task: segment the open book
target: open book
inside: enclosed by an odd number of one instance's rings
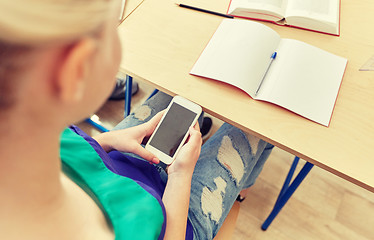
[[[228,10],[228,14],[238,17],[250,18],[274,22],[281,25],[285,25],[336,35],[340,35],[340,0],[231,0],[230,5]]]
[[[270,102],[285,108],[313,121],[328,126],[330,121],[347,63],[347,59],[335,55],[300,41],[289,39],[283,39],[272,29],[262,24],[252,21],[233,19],[224,19],[190,72],[191,74],[225,82],[241,89],[254,99]],[[271,58],[275,51],[277,55],[275,59]]]
[[[122,21],[125,16],[124,17],[125,11],[126,0],[121,0],[120,12],[119,21]]]

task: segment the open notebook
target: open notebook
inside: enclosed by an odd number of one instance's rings
[[[233,19],[224,19],[190,72],[192,74],[228,83],[241,89],[254,99],[270,102],[285,108],[313,121],[328,127],[331,118],[335,103],[348,60],[300,41],[289,39],[283,39],[272,29],[262,24],[253,21]],[[273,62],[271,56],[277,51],[277,55]]]

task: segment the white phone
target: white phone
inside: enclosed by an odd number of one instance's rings
[[[180,96],[175,96],[167,107],[166,111],[146,145],[145,148],[151,152],[165,164],[170,165],[174,160],[178,152],[185,142],[188,136],[190,126],[194,126],[196,123],[203,109],[198,105]]]

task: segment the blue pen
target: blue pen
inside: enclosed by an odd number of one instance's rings
[[[255,96],[257,96],[257,94],[267,74],[273,61],[274,61],[277,55],[277,52],[275,52],[271,55],[271,59],[267,69],[266,70],[260,83],[258,87],[257,88],[256,93],[255,91]]]

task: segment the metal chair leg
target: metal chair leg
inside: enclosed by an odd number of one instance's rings
[[[126,117],[130,114],[131,108],[131,102],[132,84],[133,80],[131,76],[126,75],[126,83],[125,100],[125,117]],[[158,92],[158,89],[155,89],[150,95],[147,99],[147,100],[151,98],[153,96]]]
[[[103,126],[93,121],[93,120],[89,118],[88,117],[85,121],[93,126],[97,129],[101,131],[102,132],[108,132],[109,130]]]
[[[124,117],[126,117],[130,114],[131,108],[131,104],[132,90],[132,86],[133,78],[131,76],[127,75],[126,76],[126,82],[125,99],[125,106]]]
[[[154,96],[159,90],[157,89],[155,89],[150,95],[147,99],[147,100]]]
[[[288,188],[289,186],[295,171],[297,166],[299,162],[299,157],[296,157],[296,155],[292,164],[285,180],[281,190],[279,194],[275,204],[277,204],[285,192]]]
[[[296,167],[298,163],[299,159],[298,157],[295,157],[294,161],[287,176],[284,184],[276,202],[271,212],[268,217],[264,222],[262,226],[262,230],[266,230],[275,218],[277,215],[287,202],[298,187],[308,174],[314,165],[308,162],[305,163],[305,164],[291,184],[290,183]]]

